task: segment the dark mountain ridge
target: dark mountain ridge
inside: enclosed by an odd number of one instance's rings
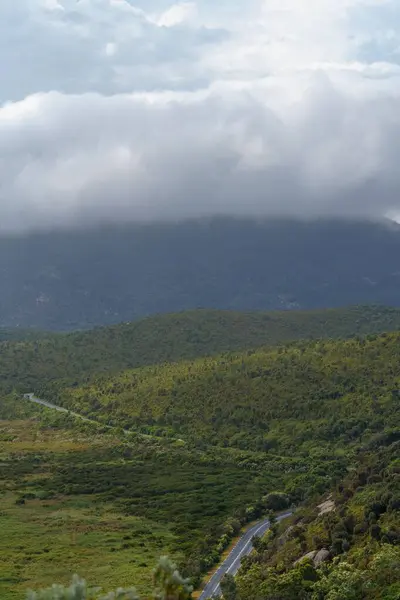
[[[287,220],[259,221],[222,218],[173,224],[134,225],[96,229],[32,234],[22,237],[0,238],[0,327],[34,327],[63,330],[92,327],[136,319],[147,315],[201,308],[241,310],[270,310],[309,309],[373,303],[400,306],[400,228],[395,224],[339,221],[300,222]]]

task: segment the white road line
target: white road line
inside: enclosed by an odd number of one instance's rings
[[[257,533],[267,525],[266,523],[263,523],[254,533],[250,539],[245,545],[244,547],[230,567],[226,572],[229,573],[232,569],[236,563],[237,561],[241,559],[246,549],[252,542],[252,538],[257,535]]]
[[[200,600],[205,600],[215,594],[220,588],[220,584],[222,579],[221,575],[228,573],[234,568],[236,564],[244,555],[248,547],[252,542],[252,540],[261,530],[265,528],[265,533],[268,529],[271,523],[265,521],[254,530],[254,527],[246,531],[232,549],[229,555],[216,571],[204,588],[200,596]],[[229,567],[225,571],[225,567],[235,553],[238,546],[245,541],[249,535],[250,539],[245,544],[242,549]],[[294,514],[290,511],[281,515],[277,519],[278,522]],[[213,581],[215,579],[219,580],[213,586]],[[211,592],[207,592],[207,589],[212,586]],[[232,574],[235,575],[238,569]]]

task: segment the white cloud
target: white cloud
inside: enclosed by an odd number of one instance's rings
[[[172,27],[187,22],[193,21],[197,16],[197,7],[196,3],[192,2],[184,2],[182,3],[174,4],[170,7],[158,17],[155,21],[159,26],[164,27]]]
[[[2,75],[0,119],[0,229],[7,230],[115,218],[155,219],[208,214],[339,214],[376,216],[399,211],[397,161],[400,142],[400,8],[396,0],[235,0],[176,2],[162,0],[21,0],[0,4],[0,71]]]

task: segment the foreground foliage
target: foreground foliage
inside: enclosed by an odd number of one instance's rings
[[[50,588],[44,589],[37,592],[32,591],[28,593],[28,600],[141,600],[134,589],[129,589],[119,588],[114,592],[109,592],[105,596],[101,589],[88,587],[86,581],[75,575],[72,580],[71,584],[67,587],[60,585],[53,584]],[[160,561],[154,573],[154,584],[155,588],[152,598],[155,600],[188,600],[191,595],[192,588],[188,580],[182,577],[174,564],[164,557]]]

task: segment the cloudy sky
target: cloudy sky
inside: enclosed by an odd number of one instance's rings
[[[129,218],[136,220],[168,219],[215,214],[316,216],[326,215],[379,216],[400,214],[400,2],[396,0],[201,0],[174,3],[169,0],[22,0],[0,2],[0,231]]]

